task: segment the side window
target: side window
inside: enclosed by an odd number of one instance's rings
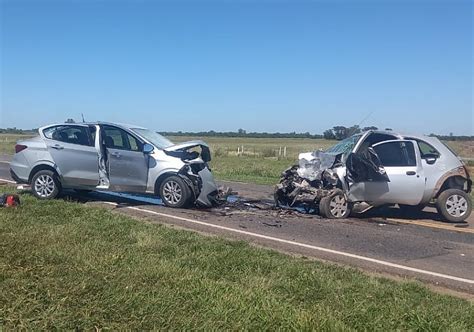
[[[142,146],[140,142],[134,137],[125,131],[115,127],[105,126],[103,127],[104,135],[104,142],[107,148],[116,149],[135,151],[141,151]]]
[[[440,157],[440,154],[434,147],[427,143],[423,141],[418,140],[417,142],[420,152],[422,160],[430,157],[435,157],[436,159]]]
[[[73,144],[89,146],[93,146],[93,141],[89,131],[87,127],[77,126],[65,125],[63,126],[57,126],[44,129],[43,133],[46,138],[66,143]]]
[[[416,166],[416,156],[413,144],[412,142],[400,142],[394,141],[380,144],[373,147],[379,158],[383,166],[393,167]]]

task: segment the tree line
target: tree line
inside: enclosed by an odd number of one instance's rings
[[[360,127],[357,125],[348,127],[344,126],[335,126],[324,131],[323,134],[312,134],[308,132],[303,133],[291,132],[284,133],[252,132],[248,132],[244,129],[240,129],[234,132],[234,131],[221,132],[212,130],[196,132],[171,131],[159,132],[161,134],[165,136],[179,136],[202,137],[220,137],[267,138],[296,138],[319,139],[342,140],[356,134],[370,130],[379,130],[379,128],[375,126]],[[451,133],[448,135],[439,135],[431,133],[429,136],[437,137],[442,140],[449,141],[463,141],[474,140],[474,136],[462,135],[455,135]],[[37,133],[37,129],[25,130],[14,127],[12,128],[0,128],[0,134],[24,134],[33,135]],[[65,123],[74,123],[70,118]],[[391,128],[381,128],[386,131],[391,131]]]

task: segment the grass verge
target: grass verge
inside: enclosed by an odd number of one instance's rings
[[[0,318],[3,329],[92,329],[97,328],[120,329],[250,329],[254,330],[303,329],[345,330],[350,328],[377,330],[474,330],[474,305],[464,300],[434,293],[417,283],[409,282],[399,283],[381,278],[371,277],[352,269],[290,257],[272,251],[252,247],[243,242],[235,242],[142,222],[99,208],[91,208],[77,203],[58,200],[40,201],[24,193],[21,197],[23,204],[19,208],[0,209],[0,299],[1,307]]]

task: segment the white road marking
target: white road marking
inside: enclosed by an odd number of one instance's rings
[[[10,162],[6,161],[1,161],[0,159],[0,163],[10,164]]]
[[[4,182],[9,183],[16,184],[17,182],[5,179],[1,179],[0,177],[0,182]]]
[[[435,272],[420,269],[393,263],[368,257],[330,249],[297,242],[269,236],[222,226],[191,219],[167,214],[141,208],[133,207],[125,207],[129,209],[152,214],[164,217],[178,220],[200,225],[227,231],[273,241],[310,249],[328,253],[352,258],[398,269],[436,277],[470,284],[474,284],[474,280],[462,278],[458,277]],[[103,203],[116,206],[119,204],[110,202],[103,202]]]
[[[125,207],[128,209],[139,211],[152,214],[196,224],[250,236],[273,241],[310,249],[329,253],[333,254],[357,259],[385,266],[427,275],[451,280],[470,284],[474,284],[474,280],[462,278],[430,271],[420,269],[393,263],[368,257],[330,249],[278,238],[264,235],[217,225],[182,217],[167,214],[136,207]],[[0,179],[0,181],[16,184],[16,182],[4,179]],[[112,202],[102,202],[111,205],[116,206],[119,204]]]

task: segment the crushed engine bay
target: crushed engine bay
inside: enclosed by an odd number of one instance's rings
[[[339,178],[335,169],[336,167],[341,166],[341,154],[332,154],[319,151],[315,151],[310,153],[301,153],[299,156],[299,163],[288,169],[283,172],[279,183],[276,187],[275,194],[275,202],[277,206],[284,206],[304,208],[308,212],[317,212],[321,198],[331,195],[334,190],[338,188]]]

